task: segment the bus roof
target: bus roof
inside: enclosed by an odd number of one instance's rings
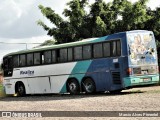
[[[86,39],[82,39],[84,40],[74,42],[66,43],[55,45],[46,46],[36,47],[30,49],[22,50],[15,52],[10,53],[4,56],[5,57],[11,55],[21,54],[26,53],[35,52],[48,50],[53,49],[63,48],[67,47],[82,45],[89,43],[92,43],[90,42],[99,38],[88,38]]]
[[[127,33],[133,33],[146,32],[150,32],[152,31],[144,30],[134,30],[130,31],[127,31]]]
[[[31,49],[23,50],[15,52],[10,53],[4,56],[5,57],[11,55],[21,54],[35,52],[48,50],[53,49],[55,49],[69,47],[81,45],[84,45],[90,43],[97,42],[103,40],[105,40],[107,36],[105,36],[97,38],[92,38],[84,39],[80,41],[67,43],[55,45],[48,46],[36,47]],[[131,30],[133,31],[129,31],[116,33],[109,35],[108,36],[117,35],[117,34],[132,33],[143,32],[147,32],[147,30]]]

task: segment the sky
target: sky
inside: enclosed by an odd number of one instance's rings
[[[43,30],[42,26],[37,25],[37,22],[40,18],[46,24],[50,26],[51,27],[50,21],[45,18],[40,11],[38,7],[40,4],[47,7],[51,7],[57,13],[62,15],[64,8],[66,8],[66,3],[70,1],[71,0],[1,0],[0,3],[0,61],[4,55],[9,53],[12,52],[21,50],[26,49],[26,44],[2,44],[2,42],[13,43],[40,43],[52,38],[49,36],[47,36],[47,32]],[[160,6],[160,0],[149,0],[148,4],[147,5],[153,9],[156,7]],[[37,45],[33,44],[27,44],[27,49],[29,49]],[[94,0],[89,0],[90,4],[94,2]],[[133,2],[138,1],[136,0],[129,0]],[[111,0],[105,0],[104,1],[108,2]]]

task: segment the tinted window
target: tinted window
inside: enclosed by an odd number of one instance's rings
[[[9,56],[8,59],[8,68],[11,69],[13,68],[13,61],[12,56]]]
[[[28,66],[33,65],[33,54],[31,53],[29,54],[27,54],[27,64]]]
[[[8,69],[8,59],[6,57],[3,61],[4,65],[4,70],[7,69]]]
[[[20,66],[25,66],[26,64],[26,56],[24,55],[20,55],[19,67]]]
[[[103,49],[104,57],[109,57],[110,55],[110,51],[111,47],[110,46],[110,42],[106,42],[108,43],[103,43]]]
[[[13,65],[12,61],[12,57],[7,57],[9,58],[5,58],[4,61],[4,70],[8,69],[12,69],[12,65]]]
[[[102,49],[102,43],[96,43],[98,44],[94,44],[94,58],[99,58],[103,56]]]
[[[73,52],[72,48],[68,48],[68,61],[72,61],[73,59]]]
[[[113,41],[112,44],[112,49],[111,50],[112,56],[120,56],[121,54],[121,44],[120,40],[118,41]]]
[[[4,62],[4,76],[12,76],[13,71],[12,73],[13,65],[12,56],[8,56],[8,57],[4,59],[3,64]]]
[[[52,63],[55,63],[56,61],[56,51],[54,49],[52,52]]]
[[[60,62],[66,62],[67,60],[67,49],[60,49]]]
[[[40,53],[34,53],[34,65],[39,65],[40,63]]]
[[[90,59],[91,57],[91,45],[85,45],[87,46],[83,46],[83,59]]]
[[[116,45],[116,41],[113,41],[112,44],[112,49],[111,53],[112,51],[112,56],[116,56],[117,51],[116,47],[117,49]]]
[[[121,45],[120,41],[117,41],[117,55],[120,56],[121,54]]]
[[[44,54],[44,63],[46,64],[51,63],[51,51],[45,51]]]
[[[19,56],[17,55],[15,56],[13,56],[13,67],[18,67],[19,65]]]
[[[77,60],[81,60],[82,58],[82,46],[78,47],[75,47],[74,50],[74,59]]]

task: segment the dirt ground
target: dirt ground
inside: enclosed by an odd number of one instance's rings
[[[0,111],[113,111],[113,112],[118,111],[160,111],[160,86],[150,86],[146,87],[143,87],[126,90],[123,90],[122,93],[118,94],[101,93],[92,95],[87,95],[83,94],[77,95],[73,95],[65,94],[61,95],[57,94],[47,95],[29,95],[25,97],[1,97],[0,100]],[[110,120],[115,119],[128,119],[128,117],[120,117],[114,116],[116,117],[89,117],[91,118],[83,117],[79,117],[75,119],[110,119]],[[54,119],[70,119],[74,119],[76,118],[74,117],[69,117],[65,118],[65,117],[66,116],[58,118],[54,117]],[[145,119],[143,120],[150,119],[147,117],[144,118],[140,117],[133,117],[130,119]],[[152,119],[158,120],[159,117],[152,117]],[[43,119],[53,119],[48,117],[46,118],[40,118]],[[77,114],[76,112],[74,113]]]

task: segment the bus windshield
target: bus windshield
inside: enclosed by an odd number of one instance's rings
[[[157,59],[156,46],[154,36],[152,32],[147,32],[141,33],[141,32],[139,33],[132,33],[128,34],[127,38],[128,38],[129,57],[129,64],[132,65],[157,65]]]

